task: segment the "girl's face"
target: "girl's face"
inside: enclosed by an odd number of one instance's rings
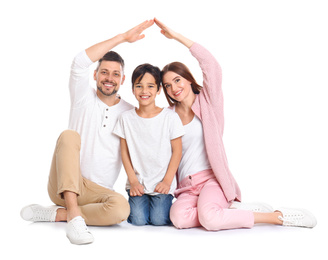
[[[182,77],[178,74],[174,72],[170,71],[168,71],[163,77],[163,87],[166,88],[167,93],[170,97],[179,102],[180,102],[189,97],[194,94],[193,93],[191,86],[191,82]]]
[[[155,104],[155,99],[158,94],[160,94],[160,88],[159,91],[154,77],[149,73],[145,73],[143,77],[140,82],[135,81],[133,88],[133,93],[138,101],[140,106],[141,105],[143,106],[151,104]]]

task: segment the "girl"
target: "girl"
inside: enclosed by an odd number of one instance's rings
[[[186,46],[198,61],[202,70],[204,79],[203,86],[198,85],[189,70],[184,64],[177,62],[166,65],[162,71],[162,79],[164,91],[171,108],[178,114],[184,126],[185,134],[182,139],[183,149],[183,154],[178,170],[178,179],[179,185],[175,195],[177,199],[172,206],[170,214],[171,220],[176,228],[188,228],[202,226],[208,230],[215,230],[239,228],[251,228],[256,223],[267,223],[292,226],[311,227],[316,226],[316,219],[309,211],[301,209],[289,209],[283,208],[273,212],[270,207],[257,206],[238,203],[241,199],[240,190],[228,167],[227,161],[222,139],[223,127],[223,99],[221,85],[221,69],[217,61],[205,48],[175,32],[156,19],[155,23],[161,28],[161,33],[168,38],[176,40]]]
[[[172,203],[173,195],[176,185],[175,175],[181,158],[182,150],[181,137],[184,133],[183,127],[178,115],[171,110],[166,108],[160,108],[156,106],[155,101],[156,96],[160,93],[160,69],[149,64],[144,64],[137,67],[134,71],[132,77],[132,88],[135,96],[139,103],[139,107],[123,113],[114,130],[115,134],[121,137],[121,151],[123,164],[128,177],[127,188],[131,212],[127,222],[137,225],[166,225],[171,224],[169,214]]]

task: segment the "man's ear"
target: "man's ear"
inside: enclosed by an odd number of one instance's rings
[[[121,84],[122,86],[125,80],[125,76],[124,74],[121,81]]]
[[[93,76],[95,81],[97,78],[97,70],[94,70],[94,75]]]

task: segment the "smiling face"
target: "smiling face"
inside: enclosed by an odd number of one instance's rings
[[[155,99],[158,94],[160,94],[160,90],[157,85],[154,77],[149,73],[145,73],[144,75],[139,77],[135,82],[133,86],[133,93],[138,101],[140,106],[155,105]]]
[[[99,67],[94,73],[94,79],[96,80],[97,90],[97,95],[109,97],[115,95],[118,91],[120,87],[121,84],[123,84],[125,76],[124,77],[123,70],[121,64],[115,61],[102,61]]]
[[[179,102],[191,97],[194,94],[191,87],[191,82],[187,80],[178,74],[172,71],[167,71],[163,76],[163,86],[166,90],[167,94],[173,99]]]

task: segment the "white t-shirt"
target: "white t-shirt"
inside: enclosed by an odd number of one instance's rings
[[[211,168],[206,151],[205,146],[202,123],[199,118],[195,115],[192,121],[186,125],[184,125],[185,134],[182,138],[182,158],[178,169],[179,183],[186,177],[207,169],[211,169]]]
[[[120,138],[112,133],[114,127],[121,113],[134,107],[121,99],[119,103],[113,106],[108,106],[99,99],[96,94],[96,90],[90,86],[89,82],[90,74],[89,68],[93,63],[87,55],[85,51],[81,51],[75,58],[72,65],[69,85],[71,101],[71,107],[69,123],[69,129],[73,129],[79,133],[81,137],[81,151],[80,155],[81,171],[82,176],[106,188],[113,189],[114,184],[118,177],[122,164],[120,148]]]
[[[183,125],[178,115],[168,108],[164,108],[159,114],[152,118],[143,118],[139,116],[134,109],[128,111],[123,113],[118,121],[113,132],[122,138],[126,139],[131,160],[134,170],[139,181],[144,187],[145,194],[155,195],[154,190],[157,184],[162,181],[166,173],[172,154],[171,140],[181,137],[184,133]],[[176,187],[176,178],[174,178],[171,187],[170,192],[172,195]],[[127,190],[131,187],[128,181],[126,188]]]

